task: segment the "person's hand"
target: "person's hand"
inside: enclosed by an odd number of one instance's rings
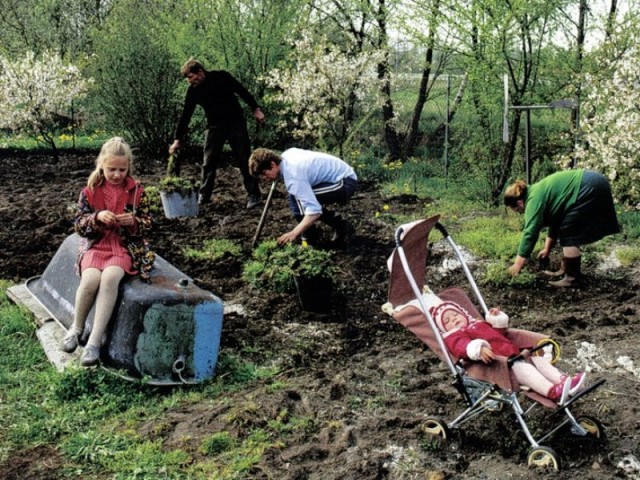
[[[169,149],[169,154],[172,155],[178,150],[179,150],[181,146],[181,142],[180,141],[176,139],[170,146]]]
[[[521,270],[526,263],[527,263],[527,259],[526,258],[521,256],[517,256],[516,259],[513,264],[508,270],[509,273],[513,276],[518,275]]]
[[[277,241],[278,245],[282,246],[295,240],[298,236],[294,231],[290,231],[280,236]]]
[[[487,346],[482,346],[480,352],[480,358],[483,363],[487,364],[491,362],[495,359],[495,355],[491,348]]]
[[[105,224],[110,226],[118,224],[118,220],[117,215],[112,212],[108,210],[102,210],[96,215],[96,219],[101,222]]]
[[[510,268],[509,266],[508,272],[513,276],[514,276],[518,275],[522,268],[522,266],[516,263],[514,263]]]
[[[538,253],[537,258],[540,259],[545,259],[549,258],[549,254],[550,254],[549,250],[545,248],[544,248]]]
[[[116,219],[118,223],[122,226],[130,227],[134,225],[135,221],[134,215],[131,213],[126,213],[122,214],[116,215]]]
[[[500,308],[498,307],[494,307],[490,309],[489,312],[492,315],[496,315],[500,313]]]

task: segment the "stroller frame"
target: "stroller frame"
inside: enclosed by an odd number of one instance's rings
[[[500,384],[487,379],[470,377],[460,361],[455,361],[445,344],[442,336],[422,296],[428,247],[427,243],[430,232],[435,227],[442,235],[459,261],[484,316],[489,312],[483,297],[459,248],[436,216],[398,227],[395,233],[395,249],[390,260],[391,279],[389,289],[389,301],[393,304],[403,305],[410,300],[417,300],[417,308],[426,319],[430,332],[416,321],[417,314],[413,313],[411,318],[404,317],[394,311],[393,317],[431,347],[447,365],[454,377],[453,385],[467,403],[467,408],[453,420],[448,423],[434,417],[428,417],[421,428],[424,432],[447,440],[450,432],[485,412],[500,410],[505,405],[510,405],[518,422],[530,445],[528,463],[529,467],[542,467],[560,470],[560,457],[550,448],[540,444],[567,425],[574,436],[600,438],[604,436],[603,428],[599,421],[589,416],[574,416],[568,407],[603,384],[605,380],[601,379],[571,397],[562,406],[534,392],[521,390],[518,386],[511,377],[511,385]],[[548,432],[536,438],[527,425],[526,418],[539,405],[554,409],[554,413],[564,413],[565,418]],[[535,346],[523,347],[523,353],[517,357],[508,359],[501,357],[506,363],[509,373],[511,364],[518,360],[526,360],[537,351],[555,343],[543,335],[516,329],[507,329],[517,335],[539,340]],[[525,411],[518,398],[520,391],[535,402]],[[445,290],[438,295],[465,295],[462,290],[454,288]],[[393,275],[393,268],[402,266],[404,277]],[[478,362],[469,362],[477,375],[481,368]],[[463,305],[475,311],[475,305],[468,299],[471,305]],[[410,243],[409,255],[405,250],[405,243]],[[555,356],[560,352],[554,350]]]

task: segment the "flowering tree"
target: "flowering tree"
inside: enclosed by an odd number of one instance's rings
[[[380,52],[362,53],[349,53],[324,40],[313,39],[307,34],[294,42],[289,67],[272,69],[265,79],[266,84],[276,91],[273,100],[282,103],[286,120],[279,126],[284,128],[289,127],[296,138],[318,140],[325,143],[324,147],[336,146],[342,156],[345,144],[356,129],[353,112],[367,100],[374,104],[368,110],[374,112],[378,85],[376,66],[380,58]],[[368,117],[361,114],[360,119]]]
[[[611,181],[614,194],[618,201],[640,208],[640,114],[640,45],[634,44],[620,55],[610,55],[600,75],[589,78],[588,88],[590,92],[583,106],[583,110],[588,115],[583,125],[585,144],[589,147],[581,152],[582,166],[595,169],[607,175]]]
[[[25,56],[14,61],[12,61],[0,55],[0,127],[24,133],[51,147],[57,159],[57,152],[53,134],[58,116],[67,116],[73,101],[80,98],[85,94],[89,81],[83,78],[78,68],[72,65],[64,65],[59,55],[45,51],[38,60],[33,52],[28,52]]]

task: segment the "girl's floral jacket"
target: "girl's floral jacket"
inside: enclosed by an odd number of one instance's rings
[[[141,184],[131,177],[127,177],[125,186],[128,196],[124,212],[133,212],[136,221],[134,227],[124,227],[119,230],[124,246],[131,256],[133,269],[139,272],[140,278],[145,281],[149,281],[149,275],[155,260],[155,254],[150,249],[145,236],[152,226],[152,218],[149,211],[149,203]],[[106,209],[102,189],[98,186],[92,191],[86,186],[80,194],[77,211],[74,221],[74,229],[82,238],[76,269],[79,273],[80,260],[85,253],[101,235],[105,227],[102,223],[97,220],[97,214],[101,211]]]

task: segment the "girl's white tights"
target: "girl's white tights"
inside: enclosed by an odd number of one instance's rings
[[[86,319],[95,301],[96,305],[93,326],[87,345],[99,347],[111,316],[117,299],[119,284],[125,274],[124,270],[117,266],[109,266],[103,271],[93,268],[88,268],[82,271],[81,281],[76,293],[74,322],[70,333],[79,335],[83,332]]]
[[[520,384],[527,386],[537,393],[546,396],[551,387],[561,382],[562,373],[550,363],[548,359],[541,357],[531,357],[533,365],[527,362],[521,361],[516,362],[512,365],[512,369],[516,378]]]

